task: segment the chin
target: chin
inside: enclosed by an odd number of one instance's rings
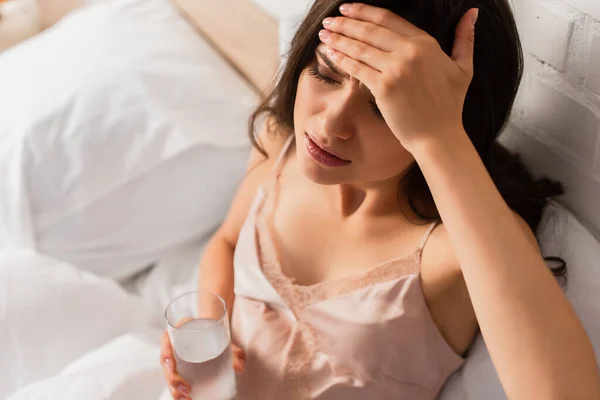
[[[315,183],[322,185],[334,185],[344,183],[344,180],[340,171],[322,166],[315,161],[307,154],[303,154],[300,158],[300,169],[304,176]]]

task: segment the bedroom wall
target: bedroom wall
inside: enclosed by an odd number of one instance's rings
[[[518,149],[537,173],[548,175],[564,182],[568,193],[560,200],[600,239],[600,31],[600,0],[512,0],[525,52],[526,72],[516,106],[512,123],[503,138],[509,146]]]

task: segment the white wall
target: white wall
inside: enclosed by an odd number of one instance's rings
[[[504,138],[508,144],[523,153],[525,159],[536,171],[561,180],[565,183],[568,193],[562,200],[596,236],[600,238],[600,22],[600,0],[512,0],[525,51],[526,72],[517,103],[512,123]]]

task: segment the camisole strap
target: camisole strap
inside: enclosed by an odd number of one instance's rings
[[[282,168],[283,164],[283,160],[291,144],[293,143],[294,139],[294,134],[290,134],[283,146],[281,153],[279,154],[274,166],[273,171],[276,177],[278,177]]]
[[[431,234],[435,228],[438,224],[438,221],[434,221],[429,227],[422,239],[420,245],[418,249],[419,252],[422,252]]]

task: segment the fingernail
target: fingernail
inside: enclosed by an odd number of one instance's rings
[[[322,23],[324,27],[328,27],[332,25],[333,21],[332,18],[325,18]]]
[[[330,37],[330,33],[329,32],[325,30],[321,30],[318,35],[319,35],[319,37],[323,42],[327,42],[328,41]]]
[[[330,48],[325,48],[325,51],[327,55],[328,55],[330,59],[335,60],[337,56],[337,52]]]
[[[340,6],[339,9],[341,13],[348,13],[350,10],[350,5],[348,4],[344,4]]]
[[[172,368],[172,364],[170,359],[168,358],[165,359],[165,364],[170,371]]]
[[[185,394],[190,394],[191,391],[190,388],[184,385],[179,385],[178,390]]]
[[[472,22],[472,24],[474,27],[476,23],[478,18],[479,13],[479,9],[476,9],[476,14],[475,12]]]

